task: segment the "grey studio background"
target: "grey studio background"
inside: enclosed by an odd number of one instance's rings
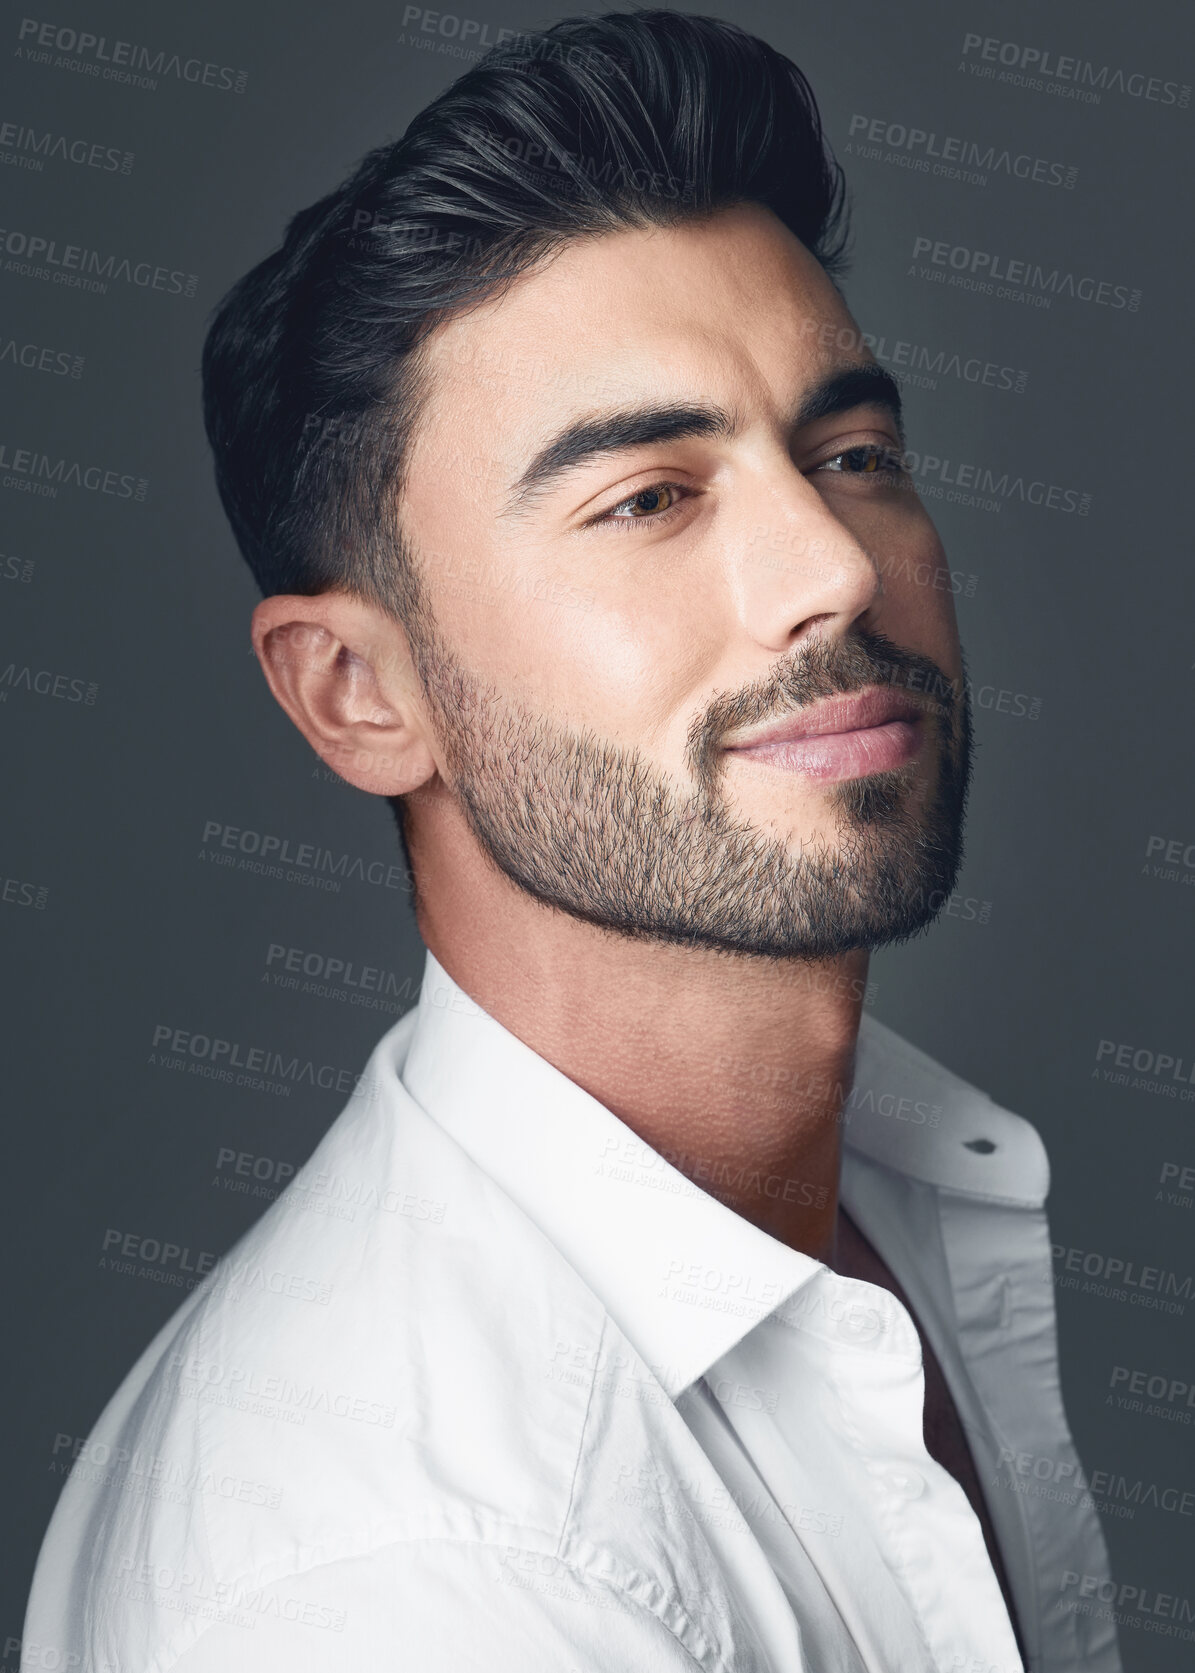
[[[218,506],[200,421],[198,364],[207,315],[227,286],[278,242],[289,215],[327,190],[498,37],[559,16],[512,0],[455,0],[459,13],[377,1],[208,0],[202,8],[74,0],[52,14],[5,13],[3,45],[0,373],[0,713],[5,811],[0,836],[7,1184],[4,1673],[21,1667],[20,1626],[35,1554],[73,1451],[126,1371],[204,1268],[239,1237],[337,1114],[372,1045],[413,998],[422,962],[388,810],[324,771],[269,697],[246,632],[255,593]],[[1039,1127],[1053,1160],[1051,1210],[1065,1399],[1111,1544],[1125,1668],[1151,1673],[1188,1667],[1195,1622],[1195,1353],[1195,1037],[1190,978],[1195,832],[1189,738],[1193,679],[1188,397],[1180,362],[1188,331],[1191,250],[1178,245],[1191,128],[1189,11],[1176,0],[1147,7],[858,1],[846,9],[790,0],[703,4],[775,43],[808,73],[853,192],[855,239],[848,298],[879,359],[903,377],[918,478],[946,543],[973,684],[978,744],[967,866],[947,913],[926,939],[874,959],[872,1008],[883,1019]],[[202,1057],[174,1049],[175,1030],[271,1052],[273,1091],[210,1079]],[[238,866],[267,836],[332,855],[319,887]],[[66,244],[114,258],[108,280],[88,290],[59,282]],[[1047,1461],[1022,1460],[1016,1489],[1057,1493]],[[146,49],[132,78],[111,75],[115,40]]]

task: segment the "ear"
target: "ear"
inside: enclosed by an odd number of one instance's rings
[[[335,590],[312,596],[278,595],[265,598],[253,613],[252,644],[274,697],[325,763],[355,787],[382,796],[405,795],[425,784],[439,769],[406,636],[397,620],[347,593]]]

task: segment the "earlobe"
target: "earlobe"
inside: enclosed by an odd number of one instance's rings
[[[264,599],[253,614],[253,645],[273,696],[323,761],[350,784],[375,795],[405,795],[425,784],[437,771],[405,641],[398,625],[347,593],[329,592],[313,596],[277,595]]]

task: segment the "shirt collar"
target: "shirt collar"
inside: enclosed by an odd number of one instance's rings
[[[962,1195],[1038,1209],[1049,1194],[1049,1167],[1045,1148],[1033,1125],[1007,1110],[865,1012],[860,1025],[853,1084],[844,1104],[844,1166],[849,1166],[853,1154],[878,1162],[892,1171]]]
[[[541,1229],[581,1277],[674,1399],[750,1331],[824,1268],[819,1262],[781,1243],[705,1192],[639,1139],[625,1123],[475,1004],[428,952],[416,1022],[400,1077],[409,1093]]]
[[[751,1330],[826,1268],[811,1258],[786,1246],[706,1192],[644,1143],[624,1122],[475,1004],[428,951],[419,1003],[400,1075],[405,1088],[556,1245],[674,1399]],[[985,1199],[1039,1205],[1049,1184],[1044,1150],[1034,1130],[866,1014],[861,1022],[854,1080],[844,1108],[844,1168],[858,1155],[929,1184]]]

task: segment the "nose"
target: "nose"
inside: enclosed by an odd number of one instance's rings
[[[735,553],[735,583],[742,624],[754,640],[774,654],[787,651],[812,632],[839,639],[879,604],[883,589],[879,568],[859,538],[828,506],[816,486],[787,459],[770,470],[764,494],[758,478],[745,495],[743,531],[731,544]],[[758,515],[761,502],[766,507],[765,516]]]

